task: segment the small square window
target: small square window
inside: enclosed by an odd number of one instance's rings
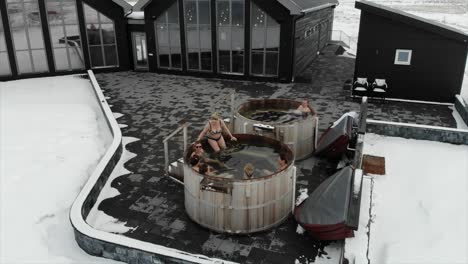
[[[412,50],[408,50],[398,49],[396,51],[394,64],[401,65],[410,65],[411,63]]]

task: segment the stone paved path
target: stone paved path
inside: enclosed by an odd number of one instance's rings
[[[359,104],[350,100],[349,93],[341,88],[345,80],[352,78],[354,59],[333,55],[336,46],[329,46],[319,58],[311,66],[309,83],[283,84],[207,79],[149,73],[125,72],[98,74],[97,79],[112,106],[112,111],[124,114],[117,122],[128,125],[122,129],[123,135],[135,137],[142,140],[127,145],[127,149],[137,154],[135,158],[126,163],[125,167],[134,173],[119,177],[111,183],[121,194],[113,198],[104,200],[99,206],[105,213],[126,222],[137,229],[124,235],[146,241],[194,253],[207,255],[244,263],[293,263],[297,259],[304,263],[314,260],[317,256],[327,254],[324,248],[327,244],[296,233],[296,223],[291,217],[278,228],[252,235],[234,236],[214,233],[195,224],[185,214],[183,202],[183,187],[164,177],[164,159],[162,139],[178,127],[179,120],[186,119],[191,123],[189,132],[193,140],[205,122],[214,108],[226,116],[229,110],[227,101],[214,107],[211,102],[233,91],[237,93],[238,103],[250,98],[308,98],[320,117],[320,131],[325,130],[328,125],[346,112],[359,109]],[[369,104],[369,118],[403,122],[454,127],[455,123],[447,106],[440,106],[389,102],[385,104]],[[298,168],[298,187],[307,187],[310,191],[335,171],[336,164],[323,160],[312,158],[296,164]],[[181,157],[181,137],[176,137],[171,144],[170,154],[173,159]]]

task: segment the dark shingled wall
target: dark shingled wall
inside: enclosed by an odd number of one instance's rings
[[[295,40],[295,76],[300,75],[310,64],[317,56],[317,52],[323,48],[330,39],[330,32],[332,29],[333,17],[334,9],[330,7],[314,12],[309,13],[296,21]],[[305,31],[312,29],[309,37],[305,38]]]

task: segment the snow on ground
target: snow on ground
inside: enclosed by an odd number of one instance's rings
[[[447,144],[443,143],[381,136],[373,134],[367,134],[364,148],[366,154],[386,157],[386,176],[375,176],[372,197],[372,210],[373,220],[370,227],[369,258],[372,263],[423,263],[427,264],[436,263],[468,263],[467,249],[467,208],[468,146]],[[362,228],[359,232],[365,232]]]
[[[102,258],[91,257],[79,248],[75,241],[73,231],[69,219],[69,209],[75,198],[111,142],[112,137],[95,98],[89,81],[75,76],[59,77],[23,80],[0,83],[0,242],[0,263],[116,263]]]
[[[342,246],[341,242],[334,242],[324,248],[322,253],[318,253],[320,254],[313,260],[307,258],[303,256],[299,256],[298,259],[295,260],[294,264],[306,263],[307,264],[334,264],[338,263],[342,252]]]
[[[413,14],[421,17],[427,19],[442,23],[462,31],[468,34],[468,6],[466,0],[371,0],[371,2],[387,6]],[[349,37],[343,35],[342,39],[346,42],[350,39],[351,52],[355,54],[359,28],[360,10],[355,8],[355,1],[347,0],[341,0],[339,5],[335,10],[335,14],[333,26],[333,30],[340,30],[347,34]],[[461,94],[467,103],[468,101],[468,62],[467,60]],[[338,33],[334,33],[332,37],[337,39]]]
[[[362,184],[361,203],[359,219],[359,224],[358,231],[355,231],[353,238],[347,238],[345,241],[345,258],[349,260],[351,264],[363,264],[368,263],[367,255],[369,223],[370,219],[371,194],[373,181],[371,177],[364,176]]]
[[[133,142],[140,140],[132,137],[123,137],[122,142],[123,147],[123,151],[122,155],[120,159],[116,165],[105,185],[101,191],[95,204],[88,215],[86,222],[90,225],[96,229],[108,232],[117,233],[124,233],[132,230],[132,228],[125,226],[126,222],[120,222],[119,220],[112,217],[106,214],[102,211],[98,209],[99,203],[100,205],[103,200],[114,197],[120,194],[117,189],[112,187],[111,184],[115,178],[130,173],[124,166],[126,162],[137,155],[131,152],[126,149],[126,145]]]

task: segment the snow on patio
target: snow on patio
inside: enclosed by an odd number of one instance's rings
[[[89,80],[83,79],[76,76],[59,77],[23,80],[0,83],[0,169],[0,263],[116,263],[105,259],[91,257],[79,248],[75,241],[73,231],[69,219],[69,211],[71,204],[111,142],[112,137],[97,103]]]
[[[365,207],[371,192],[372,193],[369,249],[368,256],[363,250],[367,251],[367,240],[362,238],[368,230],[361,226],[356,239],[348,239],[346,247],[348,251],[355,250],[351,255],[358,255],[355,263],[368,263],[363,261],[365,256],[373,263],[383,264],[388,263],[468,263],[467,249],[467,208],[468,146],[381,136],[373,134],[366,134],[364,150],[366,154],[385,157],[386,161],[386,176],[374,176],[372,192],[364,186],[363,191],[363,203]],[[361,208],[361,217],[370,218],[366,213],[366,209]]]

